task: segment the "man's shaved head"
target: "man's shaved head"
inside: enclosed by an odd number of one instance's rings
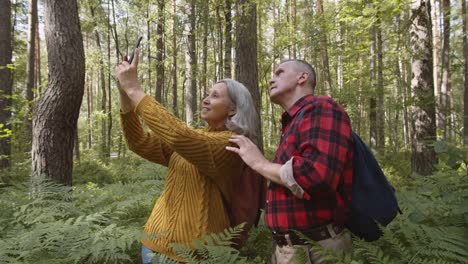
[[[297,59],[287,59],[289,60],[284,60],[280,62],[280,64],[287,63],[292,63],[294,66],[296,71],[300,72],[304,72],[308,74],[308,84],[314,91],[316,84],[316,74],[314,69],[310,64],[303,60]]]

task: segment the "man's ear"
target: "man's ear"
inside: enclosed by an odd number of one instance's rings
[[[299,77],[298,80],[298,84],[302,84],[301,85],[305,83],[308,79],[309,78],[309,74],[306,72],[302,72]]]

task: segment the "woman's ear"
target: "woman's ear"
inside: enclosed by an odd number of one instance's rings
[[[236,114],[236,110],[235,109],[231,109],[228,113],[228,116],[231,117],[235,115]]]

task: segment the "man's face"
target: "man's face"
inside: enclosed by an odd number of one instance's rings
[[[292,95],[298,83],[301,73],[296,70],[294,66],[294,62],[291,61],[282,63],[274,70],[273,75],[270,81],[270,85],[269,90],[270,99],[273,103],[280,104],[286,100]]]

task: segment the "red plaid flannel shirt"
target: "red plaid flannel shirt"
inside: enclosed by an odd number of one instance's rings
[[[342,224],[346,221],[347,206],[351,197],[353,163],[353,143],[351,135],[350,119],[344,109],[330,97],[309,95],[300,99],[286,112],[282,116],[282,132],[280,144],[275,154],[274,163],[283,164],[294,157],[292,166],[294,178],[304,191],[302,199],[295,196],[288,188],[271,182],[268,188],[265,212],[265,223],[272,231],[283,232],[290,230],[306,231],[312,228],[325,225],[332,222]]]

